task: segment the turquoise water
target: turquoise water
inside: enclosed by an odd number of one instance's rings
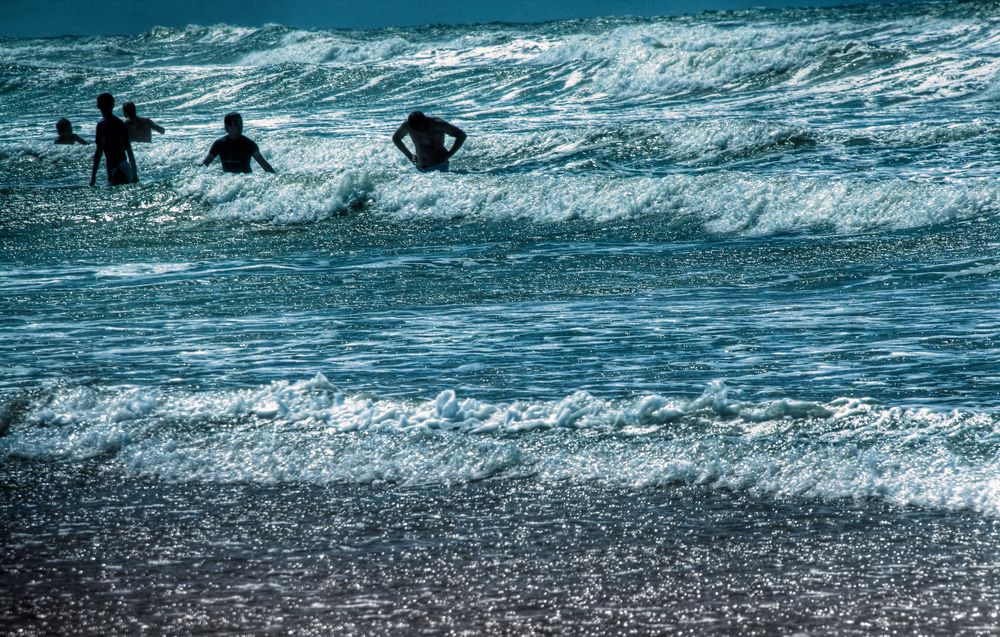
[[[1,567],[0,622],[23,634],[168,632],[531,633],[948,634],[995,630],[1000,501],[1000,192],[994,172],[1000,160],[1000,3],[946,2],[885,7],[712,13],[684,17],[354,31],[216,26],[156,30],[135,37],[0,39],[0,390]],[[87,188],[92,147],[54,145],[56,119],[68,116],[81,136],[93,139],[96,94],[107,89],[168,129],[136,150],[140,185]],[[414,107],[445,118],[470,133],[449,174],[416,174],[391,144],[390,134]],[[229,175],[198,165],[233,109],[279,174]]]

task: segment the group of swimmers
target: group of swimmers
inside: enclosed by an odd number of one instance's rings
[[[96,149],[94,154],[90,185],[94,187],[102,156],[105,160],[109,185],[113,186],[138,182],[138,171],[131,142],[151,142],[153,130],[162,135],[166,130],[149,118],[138,117],[134,102],[126,102],[123,106],[124,121],[113,113],[115,101],[111,93],[102,93],[97,98],[97,106],[104,118],[97,124],[95,136]],[[450,158],[462,145],[468,136],[462,130],[442,119],[428,116],[419,111],[412,111],[392,136],[393,143],[420,172],[448,171]],[[243,134],[243,121],[240,113],[232,112],[224,117],[225,135],[213,143],[201,165],[208,166],[219,156],[224,173],[252,173],[250,158],[254,159],[265,172],[276,172],[262,155],[257,144]],[[55,144],[89,144],[75,133],[69,120],[62,118],[56,124],[58,135]],[[445,134],[455,140],[450,149],[445,147]],[[403,141],[409,134],[415,150],[410,150]]]

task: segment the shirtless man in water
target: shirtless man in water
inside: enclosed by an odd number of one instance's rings
[[[123,114],[126,116],[124,122],[128,130],[131,142],[141,142],[150,143],[152,138],[151,131],[155,131],[164,135],[165,129],[149,118],[143,117],[138,117],[136,107],[133,102],[126,102],[123,106]]]
[[[468,136],[462,130],[442,119],[428,116],[419,111],[413,111],[392,136],[393,142],[400,150],[421,172],[440,171],[448,171],[450,157],[456,153]],[[445,148],[443,137],[447,134],[455,139],[450,151]],[[415,147],[415,154],[403,143],[403,139],[408,133]]]
[[[67,118],[62,118],[57,121],[56,126],[58,136],[54,143],[64,145],[81,144],[85,145],[89,143],[81,137],[73,132],[72,124]]]
[[[218,155],[225,173],[252,173],[250,159],[253,158],[265,172],[275,173],[274,169],[263,157],[256,143],[243,135],[244,124],[241,115],[235,111],[224,116],[224,127],[227,134],[214,142],[202,163],[205,166],[209,166]]]
[[[96,148],[93,159],[90,186],[95,186],[96,176],[102,156],[105,158],[109,184],[113,186],[131,183],[138,183],[137,168],[126,125],[113,113],[114,99],[110,93],[102,93],[97,98],[97,105],[104,118],[97,125],[95,136]]]

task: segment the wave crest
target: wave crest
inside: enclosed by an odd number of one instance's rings
[[[681,483],[752,492],[769,497],[876,498],[897,504],[1000,515],[1000,421],[995,414],[882,406],[866,399],[843,398],[823,403],[788,398],[754,403],[723,383],[712,383],[699,398],[689,399],[650,395],[628,400],[606,400],[579,391],[558,401],[491,403],[458,396],[450,389],[427,401],[401,401],[346,394],[320,373],[308,381],[278,382],[260,388],[203,393],[149,388],[104,389],[66,388],[6,401],[0,410],[6,433],[0,440],[3,460],[67,461],[102,459],[130,475],[176,481],[449,484],[491,478],[529,477],[546,481],[595,482],[624,486],[665,486]]]

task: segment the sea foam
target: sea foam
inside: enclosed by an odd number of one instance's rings
[[[1000,423],[995,414],[886,406],[867,399],[843,398],[820,404],[791,398],[754,403],[723,383],[712,383],[699,398],[648,395],[624,400],[599,398],[581,390],[558,401],[485,402],[447,390],[425,401],[381,399],[342,391],[320,373],[308,381],[272,383],[258,388],[201,392],[162,388],[57,388],[7,401],[0,410],[6,434],[0,440],[3,462],[17,458],[69,462],[100,459],[128,475],[173,481],[449,484],[489,478],[531,477],[543,481],[594,482],[620,486],[665,488],[679,482],[782,498],[875,498],[897,504],[1000,515]]]

